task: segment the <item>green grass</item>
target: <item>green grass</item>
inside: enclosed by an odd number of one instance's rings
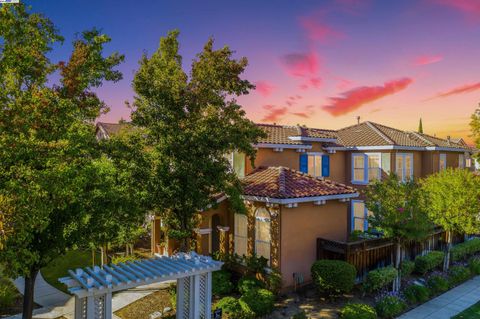
[[[91,251],[73,250],[66,253],[66,255],[58,257],[52,261],[49,265],[41,269],[41,273],[45,280],[50,284],[60,290],[64,292],[68,293],[66,286],[59,282],[58,279],[69,275],[68,272],[69,269],[75,270],[77,268],[83,268],[88,266],[92,266],[92,255]],[[100,261],[100,254],[97,254],[96,259],[98,265]]]
[[[455,316],[451,318],[454,319],[480,319],[480,302],[479,302]]]

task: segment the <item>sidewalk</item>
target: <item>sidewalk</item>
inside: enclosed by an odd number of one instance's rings
[[[74,307],[75,301],[73,296],[66,294],[47,283],[39,272],[35,283],[34,302],[43,307],[33,311],[33,318],[37,318],[54,319],[63,316],[69,319],[74,319]],[[161,289],[166,288],[175,281],[168,281],[134,288],[116,293],[112,298],[112,308],[113,312],[118,310],[133,302]],[[14,283],[18,290],[23,294],[24,282],[23,278],[17,278]],[[21,313],[13,316],[3,319],[21,319]],[[120,318],[113,315],[114,319]]]
[[[479,301],[480,301],[480,276],[477,276],[472,279],[441,295],[398,317],[398,319],[421,319],[425,318],[432,319],[448,319],[468,308]]]

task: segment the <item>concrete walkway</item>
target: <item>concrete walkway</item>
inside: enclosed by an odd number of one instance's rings
[[[69,319],[74,319],[74,307],[75,301],[73,296],[66,294],[47,283],[39,272],[35,284],[34,301],[43,308],[33,310],[33,318],[37,318],[54,319],[63,316]],[[112,308],[113,312],[118,310],[133,302],[161,289],[167,288],[170,284],[177,281],[164,282],[141,286],[114,294],[112,298]],[[23,278],[17,278],[14,283],[18,290],[23,294],[24,282]],[[21,319],[21,313],[13,316],[3,319]],[[119,319],[119,317],[113,315],[113,319]]]
[[[398,319],[421,319],[425,318],[432,319],[448,319],[468,308],[479,301],[480,301],[480,276],[477,276],[472,279],[441,295],[398,317]]]

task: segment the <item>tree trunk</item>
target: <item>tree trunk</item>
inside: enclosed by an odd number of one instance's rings
[[[92,254],[92,266],[93,268],[96,264],[96,249],[93,249],[91,250]]]
[[[393,284],[393,290],[394,292],[398,292],[400,290],[401,282],[400,266],[401,260],[401,243],[399,242],[397,242],[395,246],[396,250],[395,267],[397,271],[397,276],[394,281]]]
[[[443,270],[444,272],[448,271],[450,263],[450,255],[452,244],[452,235],[451,231],[447,231],[446,234],[446,245],[444,262],[443,266]]]
[[[32,317],[34,305],[34,290],[35,282],[38,272],[38,270],[30,270],[30,274],[29,275],[25,277],[24,295],[23,304],[23,312],[22,319],[31,319]]]

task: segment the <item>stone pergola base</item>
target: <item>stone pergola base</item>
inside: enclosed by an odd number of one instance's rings
[[[59,281],[67,285],[69,291],[75,295],[75,319],[112,319],[112,292],[165,281],[177,279],[177,291],[176,318],[185,319],[209,319],[211,315],[211,306],[212,272],[221,269],[222,263],[201,255],[191,252],[187,254],[182,253],[169,257],[160,257],[105,266],[101,268],[96,266],[93,268],[87,267],[83,269],[69,270],[70,277],[59,278]]]

